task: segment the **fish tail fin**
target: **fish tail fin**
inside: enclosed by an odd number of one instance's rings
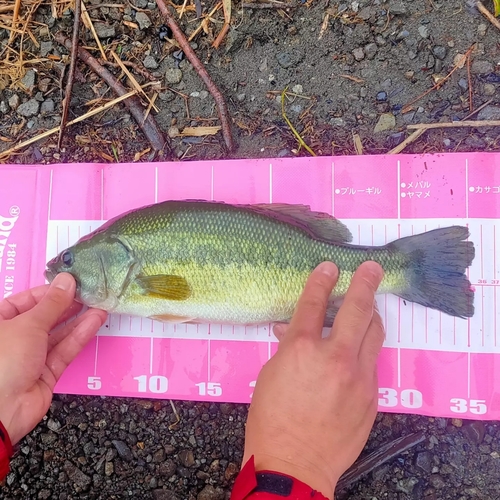
[[[475,250],[473,242],[465,241],[469,236],[469,231],[467,227],[459,226],[451,226],[399,239],[388,245],[392,249],[402,253],[408,257],[407,279],[408,287],[402,291],[395,292],[399,297],[443,312],[456,317],[465,318],[474,316],[474,291],[465,273],[475,257]]]

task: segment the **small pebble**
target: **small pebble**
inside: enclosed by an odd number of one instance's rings
[[[360,61],[364,59],[365,57],[365,53],[363,49],[364,48],[359,47],[355,49],[352,52],[353,55],[356,60],[356,61]]]
[[[182,79],[183,75],[181,70],[176,68],[170,68],[168,69],[167,69],[165,74],[166,80],[169,83],[174,84],[178,84]]]
[[[297,84],[292,87],[292,92],[298,94],[302,94],[303,92],[303,86],[299,84]]]
[[[480,23],[477,28],[477,32],[479,37],[483,37],[486,35],[487,29],[487,25],[483,23]]]
[[[400,41],[410,36],[410,35],[409,31],[405,29],[398,33],[397,37],[396,35],[396,40],[399,41]]]
[[[433,47],[432,51],[434,55],[437,59],[444,60],[447,54],[447,50],[446,47],[439,45]]]
[[[246,96],[246,94],[245,93],[241,93],[236,95],[237,99],[239,102],[243,102],[245,100]]]
[[[97,35],[100,39],[110,38],[114,38],[116,35],[116,31],[114,25],[109,25],[101,22],[97,22],[93,24]]]
[[[18,114],[24,117],[28,118],[37,115],[40,109],[40,102],[35,99],[31,99],[26,102],[20,105],[16,110]]]
[[[8,113],[9,109],[9,107],[6,101],[1,101],[0,104],[0,113],[4,114]]]
[[[146,13],[142,12],[137,12],[136,16],[136,20],[141,30],[144,30],[148,28],[152,25],[152,23],[149,17]]]
[[[459,428],[462,427],[463,423],[462,419],[452,418],[451,421],[452,425]]]
[[[471,73],[474,74],[488,74],[493,72],[494,70],[493,64],[491,62],[483,60],[474,60],[471,65]]]
[[[29,90],[33,88],[35,84],[36,75],[35,70],[31,69],[26,72],[26,73],[24,77],[22,78],[21,83]]]
[[[477,116],[477,120],[500,120],[500,106],[490,105],[489,105],[484,108],[480,110]]]
[[[49,41],[44,41],[40,42],[40,55],[43,57],[47,56],[53,49],[53,42]]]
[[[376,100],[379,102],[383,102],[387,101],[387,93],[384,91],[380,91],[382,92],[378,92],[376,96]]]
[[[468,83],[467,79],[463,78],[461,78],[458,83],[458,85],[463,92],[466,92],[468,89]]]
[[[489,83],[485,83],[483,89],[483,94],[487,96],[492,96],[496,94],[496,89],[495,85]]]
[[[364,51],[367,58],[368,59],[370,60],[374,58],[378,51],[378,48],[376,44],[374,43],[369,43],[371,44],[367,44],[364,48]]]
[[[149,55],[145,57],[143,63],[144,67],[148,69],[156,69],[159,67],[158,63],[154,57],[150,55]]]
[[[107,477],[111,476],[114,472],[114,466],[113,462],[106,462],[105,467],[105,474]]]
[[[374,129],[374,133],[377,133],[393,129],[396,125],[396,121],[395,116],[391,113],[385,113],[380,116],[380,117]]]
[[[418,31],[421,37],[426,39],[427,38],[429,37],[429,30],[427,26],[425,25],[421,25],[418,27]]]

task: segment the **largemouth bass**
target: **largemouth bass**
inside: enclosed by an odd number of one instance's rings
[[[475,250],[466,227],[452,226],[402,238],[383,246],[361,246],[351,244],[352,236],[345,225],[330,215],[311,211],[308,206],[279,204],[262,205],[236,205],[214,202],[188,200],[184,201],[168,201],[140,208],[114,218],[61,253],[47,264],[46,276],[49,282],[60,272],[72,273],[77,283],[77,299],[85,305],[113,312],[173,322],[253,324],[289,321],[310,272],[323,261],[333,261],[340,271],[324,326],[331,326],[337,307],[335,300],[344,297],[357,266],[368,260],[377,261],[386,272],[378,292],[394,294],[407,300],[463,319],[474,315],[474,293],[465,272],[474,259]]]

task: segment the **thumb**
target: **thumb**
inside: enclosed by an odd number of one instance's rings
[[[34,306],[31,310],[25,313],[33,324],[38,328],[43,330],[48,333],[55,327],[62,316],[72,304],[75,296],[76,284],[74,279],[69,273],[60,273],[55,277],[48,290],[38,304]]]

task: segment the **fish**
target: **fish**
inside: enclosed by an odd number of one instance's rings
[[[401,238],[381,246],[365,246],[352,244],[352,234],[344,223],[328,213],[314,211],[307,205],[278,203],[245,205],[203,200],[169,200],[131,210],[110,220],[47,262],[45,276],[50,283],[58,273],[69,272],[76,280],[76,299],[87,306],[118,314],[137,316],[170,323],[204,323],[252,325],[290,321],[307,279],[314,268],[325,260],[335,263],[339,271],[338,280],[329,298],[324,327],[331,326],[356,269],[365,261],[375,261],[382,266],[385,275],[376,293],[393,295],[463,320],[474,315],[474,291],[466,273],[475,256],[475,248],[466,226],[445,227]]]

